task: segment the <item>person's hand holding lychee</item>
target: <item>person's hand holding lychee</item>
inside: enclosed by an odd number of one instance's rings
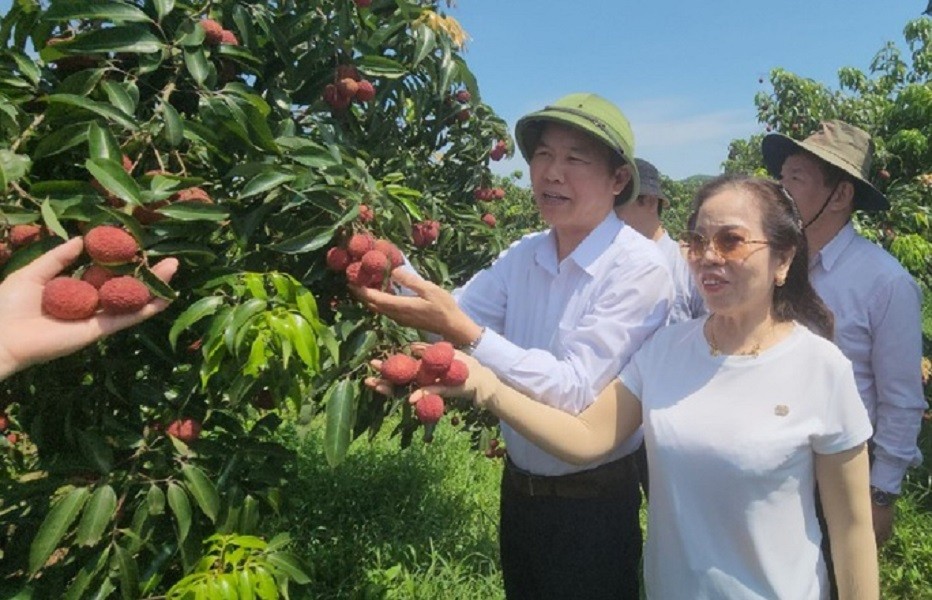
[[[44,362],[76,351],[106,336],[136,324],[158,313],[168,305],[168,300],[153,298],[136,311],[119,314],[105,311],[97,312],[86,318],[71,320],[56,319],[43,312],[43,295],[46,285],[70,265],[81,255],[84,245],[82,238],[75,238],[50,250],[33,261],[10,275],[0,285],[0,380],[32,364]],[[166,257],[151,269],[165,283],[171,279],[178,267],[178,260]]]

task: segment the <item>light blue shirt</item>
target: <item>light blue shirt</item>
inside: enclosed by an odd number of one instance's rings
[[[881,248],[857,234],[849,222],[819,253],[812,261],[810,276],[813,286],[835,315],[835,342],[853,365],[857,386],[874,428],[874,460],[871,471],[871,485],[892,493],[899,493],[901,482],[908,467],[918,465],[923,459],[916,443],[926,405],[923,395],[920,368],[922,353],[921,310],[921,293],[918,285],[897,260]]]
[[[610,213],[563,262],[558,262],[555,234],[550,230],[525,236],[503,253],[489,268],[480,272],[454,294],[462,310],[486,330],[472,355],[507,383],[539,401],[575,415],[584,410],[613,379],[641,344],[666,322],[674,294],[670,273],[657,246]],[[518,467],[541,475],[558,475],[588,469],[634,451],[643,439],[639,431],[603,460],[582,467],[565,463],[539,449],[503,423],[503,434],[510,457]]]
[[[686,321],[704,315],[707,311],[686,259],[679,244],[670,237],[665,231],[656,243],[667,261],[673,280],[675,295],[674,303],[670,315],[670,324]]]

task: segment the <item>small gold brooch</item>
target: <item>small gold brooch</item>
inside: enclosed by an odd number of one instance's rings
[[[775,405],[774,412],[775,416],[784,416],[788,415],[789,411],[789,407],[783,404]]]

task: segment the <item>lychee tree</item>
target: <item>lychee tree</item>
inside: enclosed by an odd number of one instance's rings
[[[502,250],[507,234],[481,220],[490,208],[478,205],[473,191],[490,183],[488,156],[508,151],[510,140],[505,125],[485,103],[461,53],[465,33],[430,0],[322,0],[301,2],[146,0],[17,0],[0,21],[0,206],[2,275],[8,274],[54,244],[102,224],[122,227],[140,243],[145,259],[122,268],[174,302],[164,314],[86,350],[3,381],[3,479],[0,485],[0,583],[5,593],[26,590],[34,597],[68,596],[179,597],[248,588],[261,597],[287,595],[288,581],[306,581],[305,569],[287,551],[287,540],[265,529],[266,519],[290,502],[279,491],[294,457],[274,433],[283,419],[326,418],[326,456],[335,465],[358,435],[375,434],[393,411],[402,415],[397,434],[408,444],[418,424],[405,401],[375,395],[360,385],[369,359],[384,356],[416,335],[362,309],[346,292],[345,277],[326,269],[326,252],[362,230],[395,243],[424,275],[445,286],[461,282]],[[177,256],[183,265],[168,289],[148,272],[148,259]],[[39,224],[39,234],[13,247],[12,228]],[[412,234],[427,221],[435,239],[416,245]]]
[[[904,37],[908,51],[907,57],[892,43],[886,44],[875,56],[866,72],[853,67],[839,68],[837,89],[776,67],[770,72],[769,89],[758,92],[755,98],[759,119],[767,131],[775,131],[802,140],[814,131],[821,120],[841,119],[864,129],[872,135],[877,148],[871,174],[871,181],[890,198],[892,209],[882,213],[856,215],[856,224],[863,235],[884,245],[929,291],[932,287],[932,145],[932,19],[923,17],[908,22],[904,29]],[[724,167],[727,172],[755,172],[766,174],[760,152],[760,134],[747,139],[733,141]]]

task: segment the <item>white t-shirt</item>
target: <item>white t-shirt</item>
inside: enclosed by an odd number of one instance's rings
[[[756,356],[712,356],[702,331],[705,318],[662,328],[632,359],[619,378],[642,401],[651,490],[644,567],[648,597],[666,600],[791,598],[795,600],[827,598],[826,568],[820,550],[821,536],[814,505],[814,453],[831,454],[850,449],[870,438],[871,426],[857,390],[851,364],[833,344],[798,324],[787,338]]]

